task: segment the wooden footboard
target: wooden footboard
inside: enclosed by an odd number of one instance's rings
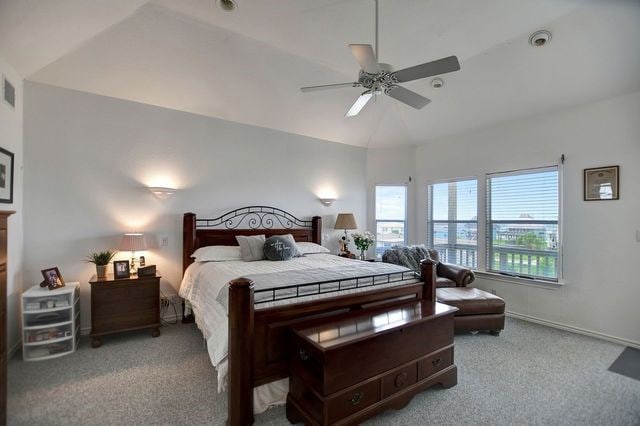
[[[423,261],[421,267],[421,282],[412,284],[323,299],[314,301],[256,310],[254,306],[254,284],[248,279],[237,279],[229,283],[229,334],[228,421],[229,425],[245,425],[253,423],[253,388],[288,376],[287,357],[291,353],[289,334],[290,326],[302,323],[312,325],[318,322],[326,321],[327,317],[374,306],[378,307],[422,299],[435,303],[435,265],[429,261]]]

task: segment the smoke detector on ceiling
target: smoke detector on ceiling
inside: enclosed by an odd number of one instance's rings
[[[440,78],[435,78],[431,80],[431,86],[434,88],[440,88],[444,86],[444,81]]]
[[[539,47],[543,46],[547,44],[551,41],[552,36],[550,32],[546,30],[540,30],[535,32],[530,36],[529,41],[530,46]]]
[[[226,12],[233,12],[237,10],[238,6],[235,0],[216,0],[216,3],[218,7],[222,10]]]

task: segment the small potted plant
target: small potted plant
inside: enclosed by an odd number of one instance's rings
[[[352,235],[356,248],[360,250],[360,254],[359,259],[364,261],[366,258],[366,251],[374,244],[375,240],[374,236],[370,232],[366,231],[362,234],[358,233],[353,233]]]
[[[102,278],[106,277],[107,273],[107,266],[116,254],[115,251],[106,250],[108,251],[97,252],[93,252],[88,255],[86,259],[88,263],[94,263],[96,266],[96,273],[97,277]]]

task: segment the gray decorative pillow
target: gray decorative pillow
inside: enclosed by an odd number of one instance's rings
[[[280,236],[287,239],[292,243],[293,255],[293,257],[298,257],[302,256],[302,254],[299,249],[295,240],[295,239],[292,234],[286,234]]]
[[[298,250],[294,242],[284,236],[273,236],[266,239],[264,246],[264,254],[268,260],[275,261],[290,260]]]
[[[262,260],[265,258],[264,253],[265,235],[257,235],[253,236],[236,236],[236,239],[240,247],[241,252],[241,256],[244,261],[253,261]]]

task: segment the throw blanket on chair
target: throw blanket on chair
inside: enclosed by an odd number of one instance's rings
[[[437,263],[439,260],[437,251],[428,249],[423,245],[415,245],[413,246],[408,246],[404,247],[400,246],[395,246],[385,251],[382,256],[382,261],[386,263],[390,263],[404,266],[411,269],[418,270],[420,269],[420,262],[424,259],[430,258],[432,260]]]

